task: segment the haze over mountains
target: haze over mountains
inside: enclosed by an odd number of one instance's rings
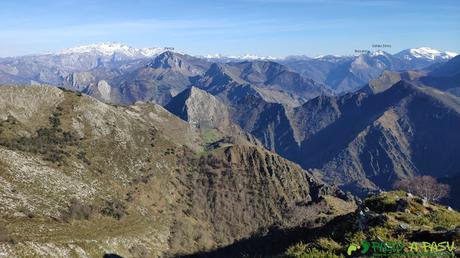
[[[108,81],[145,67],[155,57],[172,49],[170,48],[153,48],[137,49],[118,43],[103,43],[67,49],[53,54],[0,58],[0,83],[49,84],[77,88],[79,90],[85,89],[89,91],[102,81]],[[189,60],[192,64],[208,62],[208,66],[201,64],[199,69],[206,70],[211,63],[231,63],[245,61],[270,61],[279,63],[306,78],[311,79],[323,85],[336,93],[353,91],[365,85],[369,80],[377,78],[384,70],[398,71],[403,70],[418,70],[427,69],[431,65],[444,62],[455,56],[454,52],[445,52],[425,47],[400,51],[394,55],[382,51],[370,52],[354,56],[323,56],[315,58],[311,58],[304,56],[290,56],[285,58],[263,57],[252,55],[227,57],[223,56],[207,57],[195,57],[194,61]],[[111,88],[119,88],[122,82],[114,81]],[[204,71],[195,70],[193,74],[186,74],[192,76],[198,72],[203,73]],[[179,93],[173,90],[170,94],[174,95]],[[183,58],[189,55],[181,54]]]

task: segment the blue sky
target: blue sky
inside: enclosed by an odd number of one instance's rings
[[[262,55],[283,56],[293,54],[304,54],[312,56],[327,54],[353,54],[354,49],[370,49],[371,44],[391,44],[392,48],[387,52],[397,52],[405,48],[427,46],[439,49],[460,52],[460,0],[454,0],[291,0],[157,0],[131,0],[127,1],[107,0],[57,0],[25,1],[5,0],[0,2],[0,56],[9,56],[50,52],[79,45],[102,42],[120,42],[136,47],[170,46],[191,54],[205,54],[220,53],[228,55],[238,55],[248,53]]]

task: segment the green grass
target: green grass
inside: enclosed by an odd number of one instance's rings
[[[402,192],[393,192],[389,193],[383,193],[379,195],[372,196],[366,199],[365,201],[365,205],[371,210],[379,213],[395,211],[397,206],[397,202],[400,198]]]
[[[366,231],[361,231],[356,227],[358,218],[361,216],[358,214],[346,221],[351,225],[344,228],[339,225],[332,232],[328,232],[330,236],[334,236],[334,239],[326,237],[322,237],[309,243],[300,243],[292,246],[283,254],[287,257],[315,257],[310,255],[317,255],[316,257],[336,257],[331,255],[340,255],[345,254],[345,248],[351,243],[361,243],[362,240],[373,240],[380,239],[387,241],[408,242],[412,234],[421,230],[431,232],[435,232],[437,227],[443,227],[452,230],[460,226],[460,213],[453,210],[449,210],[445,207],[441,205],[433,203],[424,206],[420,198],[416,197],[408,197],[406,192],[398,191],[392,191],[369,197],[364,200],[365,206],[369,208],[373,212],[385,216],[386,222],[374,226],[370,226]],[[402,203],[406,204],[404,211],[397,211],[398,203]],[[401,224],[407,224],[408,226],[406,230],[401,231]]]
[[[312,247],[308,244],[303,243],[299,243],[289,248],[288,249],[282,257],[289,258],[336,258],[345,257],[342,255],[338,255],[336,254],[332,251],[328,251],[322,250]]]
[[[216,129],[208,128],[202,128],[200,131],[203,141],[207,144],[215,142],[222,138],[220,134]]]

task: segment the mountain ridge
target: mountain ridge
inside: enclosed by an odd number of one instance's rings
[[[130,106],[118,106],[106,104],[86,95],[62,89],[41,86],[23,87],[0,87],[0,156],[1,206],[2,214],[0,225],[6,223],[8,236],[15,242],[0,242],[2,252],[10,256],[56,255],[67,256],[76,252],[90,256],[102,256],[110,252],[125,256],[175,256],[221,247],[273,227],[286,228],[295,226],[310,227],[322,224],[340,214],[354,211],[355,203],[341,191],[322,182],[290,161],[248,142],[231,144],[204,150],[205,141],[186,123],[156,104],[140,103]],[[330,196],[347,207],[337,213],[325,198]]]

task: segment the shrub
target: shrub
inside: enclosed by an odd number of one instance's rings
[[[59,118],[62,113],[54,112],[49,118],[50,127],[46,128],[40,128],[36,131],[36,135],[31,137],[5,138],[0,138],[0,145],[4,146],[11,149],[16,150],[24,151],[36,154],[38,153],[43,155],[43,159],[55,163],[59,163],[65,160],[63,159],[71,154],[65,150],[67,146],[78,145],[77,138],[70,132],[63,131],[60,127],[61,123]]]
[[[139,258],[150,257],[150,254],[148,250],[145,246],[139,245],[133,245],[129,250],[129,251],[133,258]]]
[[[101,212],[103,215],[112,217],[118,220],[119,220],[123,217],[128,214],[126,211],[126,207],[124,203],[121,201],[117,199],[112,199],[105,202],[105,206],[102,208]]]
[[[332,251],[337,252],[341,250],[342,248],[342,246],[340,244],[333,240],[329,238],[320,238],[315,241],[315,246],[320,249]]]
[[[454,228],[460,226],[460,216],[458,212],[453,212],[446,209],[439,209],[431,212],[426,215],[428,220],[432,222],[434,224],[438,226],[440,226],[448,228]]]
[[[366,234],[362,231],[358,231],[356,232],[350,232],[345,234],[345,240],[346,242],[351,244],[354,243],[361,243],[362,241],[367,239],[367,238]]]
[[[308,244],[300,243],[290,247],[285,253],[284,257],[289,258],[339,258],[344,256],[342,255],[337,255],[333,252],[331,251],[327,251],[319,250],[315,248],[311,248]]]
[[[396,211],[398,206],[397,202],[399,198],[395,195],[385,194],[380,194],[382,195],[377,195],[369,197],[365,200],[365,205],[371,210],[378,213],[391,212],[392,212]]]
[[[0,224],[0,243],[14,243],[13,239],[10,237],[8,232],[6,228],[3,224]]]
[[[63,220],[68,222],[73,219],[83,219],[87,220],[88,219],[92,216],[93,212],[93,208],[91,205],[83,204],[76,199],[72,199],[70,202],[68,210],[62,214],[62,218]]]

